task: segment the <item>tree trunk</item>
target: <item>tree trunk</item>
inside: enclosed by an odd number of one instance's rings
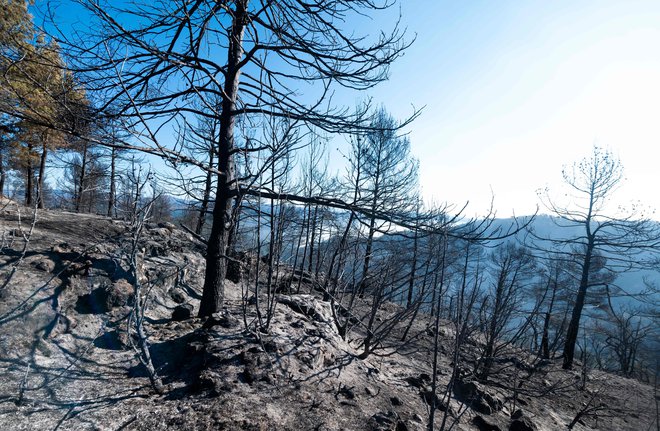
[[[373,245],[373,240],[375,232],[375,226],[376,220],[373,215],[370,219],[368,235],[363,266],[362,277],[359,289],[360,294],[364,293],[366,287],[368,282],[368,275],[370,264]],[[380,194],[379,192],[380,188],[380,175],[381,171],[380,164],[380,153],[374,183],[374,191],[370,209],[373,214],[375,214]]]
[[[115,212],[114,214],[116,195],[116,159],[117,155],[116,152],[116,148],[111,148],[111,155],[110,188],[108,200],[107,215],[109,217],[117,216]]]
[[[4,162],[4,143],[0,143],[0,196],[4,196],[5,182],[6,178],[6,174]]]
[[[587,247],[582,267],[582,271],[579,289],[575,304],[573,309],[571,319],[567,331],[564,348],[563,369],[571,369],[573,364],[574,357],[581,315],[583,309],[589,282],[589,275],[592,255],[594,246],[592,237],[589,233]]]
[[[37,194],[37,204],[39,209],[44,209],[44,198],[43,194],[44,190],[44,183],[45,173],[47,154],[47,148],[45,140],[42,147],[42,154],[41,152],[39,171],[38,175]]]
[[[33,202],[34,176],[34,168],[32,162],[32,152],[33,148],[31,143],[27,143],[27,148],[26,175],[26,179],[25,202],[26,206],[32,206]]]
[[[213,144],[211,143],[209,147],[209,171],[207,171],[206,177],[205,188],[200,210],[195,231],[196,234],[201,235],[204,226],[209,204],[212,187],[212,171],[210,170],[214,165],[214,153]]]
[[[87,144],[85,143],[83,148],[81,162],[81,166],[79,174],[78,183],[78,190],[76,194],[75,211],[80,212],[82,204],[82,200],[84,191],[84,183],[86,178],[87,158]]]
[[[359,288],[359,293],[363,294],[368,284],[368,276],[370,265],[371,259],[371,255],[373,251],[373,240],[375,232],[375,218],[371,216],[369,227],[368,235],[366,243],[365,256],[364,258],[362,271],[361,280]],[[374,204],[371,209],[375,208]]]
[[[418,248],[418,232],[416,228],[414,232],[413,245],[413,253],[411,265],[411,271],[409,276],[407,297],[406,306],[408,308],[410,308],[412,304],[414,289],[414,283],[416,275],[417,260]],[[417,211],[417,218],[419,218],[419,211]]]
[[[46,147],[46,141],[47,137],[44,137],[44,142],[41,148],[41,157],[39,161],[39,179],[37,183],[37,205],[39,209],[43,209],[44,205],[44,179],[46,176],[46,159],[48,156],[48,147]]]
[[[316,231],[318,219],[317,220],[318,212],[318,206],[316,205],[314,206],[313,217],[311,207],[310,205],[310,218],[311,222],[310,226],[311,234],[311,238],[309,242],[310,245],[309,250],[308,273],[313,274],[313,265],[315,246],[316,235]]]
[[[549,328],[554,306],[558,284],[557,280],[554,280],[552,284],[553,284],[553,288],[550,303],[546,312],[544,321],[542,337],[540,351],[541,349],[541,357],[544,359],[550,359],[549,333]]]
[[[216,198],[213,213],[213,220],[207,248],[205,278],[202,299],[200,304],[199,317],[205,317],[221,310],[224,299],[224,281],[227,267],[225,256],[230,221],[231,221],[234,180],[234,166],[231,153],[234,146],[234,117],[233,112],[236,104],[240,74],[239,64],[243,55],[243,48],[242,43],[245,25],[247,0],[236,1],[236,9],[233,15],[232,32],[228,52],[227,68],[218,141],[218,168],[219,172]]]

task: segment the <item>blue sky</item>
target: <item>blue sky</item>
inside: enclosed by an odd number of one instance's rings
[[[616,195],[620,204],[634,199],[660,210],[660,171],[657,167],[660,156],[660,0],[594,1],[460,1],[402,0],[399,6],[374,16],[346,23],[357,34],[376,35],[382,29],[388,30],[400,12],[410,40],[416,34],[416,41],[392,67],[390,80],[365,93],[338,93],[335,102],[351,106],[369,97],[402,120],[418,108],[424,107],[422,114],[408,129],[414,154],[420,159],[421,182],[425,199],[462,205],[469,200],[467,215],[482,215],[488,209],[493,193],[498,217],[533,213],[538,202],[536,190],[543,187],[560,188],[562,167],[590,154],[593,144],[608,148],[618,155],[626,169],[626,182]],[[344,139],[340,138],[331,145],[331,167],[338,170],[343,159],[336,149]],[[74,11],[60,9],[58,16],[76,22]]]
[[[390,81],[371,91],[370,95],[400,119],[411,113],[411,105],[425,107],[422,115],[409,127],[413,151],[420,159],[422,187],[426,198],[460,204],[470,200],[469,213],[482,213],[489,205],[492,191],[499,217],[531,213],[537,204],[536,189],[547,185],[554,189],[560,187],[562,167],[589,154],[594,143],[610,149],[619,156],[626,170],[627,181],[616,195],[622,203],[634,199],[660,209],[660,171],[657,167],[660,152],[660,1],[496,1],[460,2],[405,0],[401,6],[402,19],[411,34],[416,33],[417,41],[393,67]],[[379,19],[373,22],[374,29],[384,21]]]

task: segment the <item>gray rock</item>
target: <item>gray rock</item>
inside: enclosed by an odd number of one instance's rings
[[[502,431],[502,429],[493,418],[484,418],[483,416],[477,415],[473,418],[472,422],[477,428],[480,431]]]
[[[430,390],[421,390],[420,395],[429,406],[434,405],[436,409],[438,409],[442,411],[446,411],[448,407],[440,398],[437,393],[435,394]]]
[[[46,272],[50,273],[51,272],[55,269],[55,262],[50,259],[47,258],[43,258],[36,263],[35,267],[40,270]]]
[[[112,285],[106,288],[105,306],[108,311],[116,307],[121,307],[131,303],[134,296],[135,290],[133,285],[125,279],[120,279],[112,283]]]
[[[509,431],[537,431],[537,427],[529,417],[523,413],[521,409],[515,411],[512,415],[512,421],[509,427]]]
[[[368,429],[374,431],[406,431],[409,429],[405,422],[401,420],[398,414],[394,411],[390,411],[384,412],[378,412],[371,417],[368,422]]]
[[[503,405],[502,401],[497,398],[486,391],[481,389],[474,381],[466,381],[462,379],[457,379],[454,384],[454,393],[458,399],[462,401],[475,411],[481,413],[489,415],[502,409]]]
[[[422,373],[418,376],[409,376],[404,380],[412,386],[418,388],[424,388],[431,383],[431,378],[428,374],[424,373]]]
[[[181,304],[185,302],[187,298],[187,295],[181,289],[177,288],[170,290],[170,296],[176,303]]]
[[[190,304],[183,304],[176,306],[172,313],[172,321],[182,321],[187,320],[193,317],[193,313],[194,307]]]
[[[60,243],[60,244],[53,246],[51,249],[53,252],[61,254],[71,252],[72,250],[69,244],[67,243]]]
[[[240,323],[239,320],[226,311],[214,313],[210,316],[207,319],[203,325],[203,328],[209,329],[215,326],[219,326],[225,328],[229,328],[237,326]]]
[[[173,223],[167,222],[160,222],[159,224],[158,222],[158,227],[167,229],[168,231],[173,232],[176,228],[176,227]]]

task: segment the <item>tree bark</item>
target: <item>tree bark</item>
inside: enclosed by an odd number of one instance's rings
[[[0,196],[4,196],[5,183],[6,179],[6,173],[4,161],[4,143],[0,143]]]
[[[26,206],[32,206],[33,202],[34,176],[34,168],[32,162],[32,152],[33,148],[31,143],[27,143],[27,148],[26,174],[26,179],[25,202]]]
[[[556,278],[552,283],[553,287],[550,303],[546,312],[544,320],[540,351],[542,359],[549,359],[550,357],[549,329],[554,306],[555,299],[558,286],[558,282]]]
[[[81,166],[79,174],[78,183],[78,189],[76,193],[75,211],[80,212],[82,206],[82,202],[84,190],[84,185],[86,177],[87,161],[87,145],[85,142],[81,156]]]
[[[594,247],[592,235],[588,232],[588,242],[582,268],[582,273],[577,297],[567,331],[564,349],[563,365],[563,369],[571,369],[573,364],[575,350],[578,334],[580,320],[585,301],[589,280],[589,275],[593,250]]]
[[[234,146],[234,129],[235,121],[233,113],[236,103],[240,78],[240,71],[239,64],[243,55],[243,37],[247,15],[247,0],[236,1],[236,8],[234,12],[228,52],[228,58],[226,78],[220,118],[220,127],[218,141],[218,167],[219,173],[215,205],[213,211],[213,220],[207,248],[205,279],[199,313],[200,317],[208,316],[221,310],[224,302],[224,282],[227,267],[225,256],[229,230],[231,219],[234,182],[234,167],[231,153]]]
[[[110,186],[109,196],[108,199],[107,216],[110,217],[116,216],[117,213],[113,214],[116,204],[115,205],[116,195],[116,164],[117,150],[113,147],[111,150],[111,156]]]
[[[211,170],[208,170],[206,177],[205,188],[200,210],[195,231],[196,234],[201,235],[205,223],[206,215],[208,211],[209,202],[212,189],[212,179],[213,179]],[[209,168],[213,168],[214,164],[214,150],[212,144],[209,147]]]
[[[42,151],[40,159],[40,163],[38,176],[37,193],[37,204],[39,209],[44,209],[44,199],[43,195],[44,189],[44,183],[45,173],[47,154],[47,147],[45,139],[42,147]]]
[[[411,269],[408,282],[408,290],[407,294],[406,307],[410,308],[412,304],[414,291],[414,285],[416,274],[418,247],[418,230],[414,230],[413,247],[413,254],[411,264]],[[419,218],[419,209],[417,212],[417,218]]]

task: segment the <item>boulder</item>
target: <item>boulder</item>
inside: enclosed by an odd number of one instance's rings
[[[48,258],[43,258],[36,263],[35,266],[38,269],[45,272],[50,273],[55,269],[55,262],[52,260]]]
[[[64,242],[66,243],[61,243],[52,247],[51,250],[56,253],[61,254],[68,253],[72,251],[71,247],[68,243]]]
[[[238,319],[234,317],[227,311],[223,311],[211,314],[204,323],[202,328],[209,329],[218,326],[225,328],[230,328],[236,326],[240,323]]]
[[[502,429],[493,418],[485,418],[481,415],[477,415],[473,418],[472,422],[477,428],[480,431],[502,431]]]
[[[466,381],[462,379],[456,379],[453,390],[456,397],[475,411],[481,413],[489,415],[502,409],[503,405],[502,401],[481,388],[474,381]]]
[[[179,288],[175,288],[171,290],[169,294],[173,301],[179,304],[181,304],[185,302],[187,296],[182,289]]]
[[[509,427],[509,431],[537,431],[538,428],[536,426],[528,416],[524,414],[522,410],[518,409],[511,415],[512,421]]]
[[[172,315],[172,321],[182,321],[187,320],[193,317],[194,307],[190,304],[181,304],[174,308]]]
[[[176,228],[176,227],[173,223],[167,222],[159,222],[157,226],[161,228],[165,228],[166,229],[170,232],[173,232]]]
[[[431,383],[431,376],[426,373],[422,373],[417,376],[410,376],[405,379],[405,381],[414,387],[419,388],[424,388]]]
[[[442,411],[446,411],[448,407],[440,398],[437,393],[435,394],[430,390],[421,390],[420,395],[425,402],[430,406],[434,405],[436,409],[438,409]]]
[[[131,303],[134,296],[135,290],[133,285],[125,279],[120,279],[112,283],[112,285],[106,288],[105,303],[106,310],[110,310],[116,307],[121,307]]]
[[[400,418],[396,412],[390,410],[386,412],[379,412],[375,414],[369,419],[367,429],[374,431],[407,431],[409,428]]]

